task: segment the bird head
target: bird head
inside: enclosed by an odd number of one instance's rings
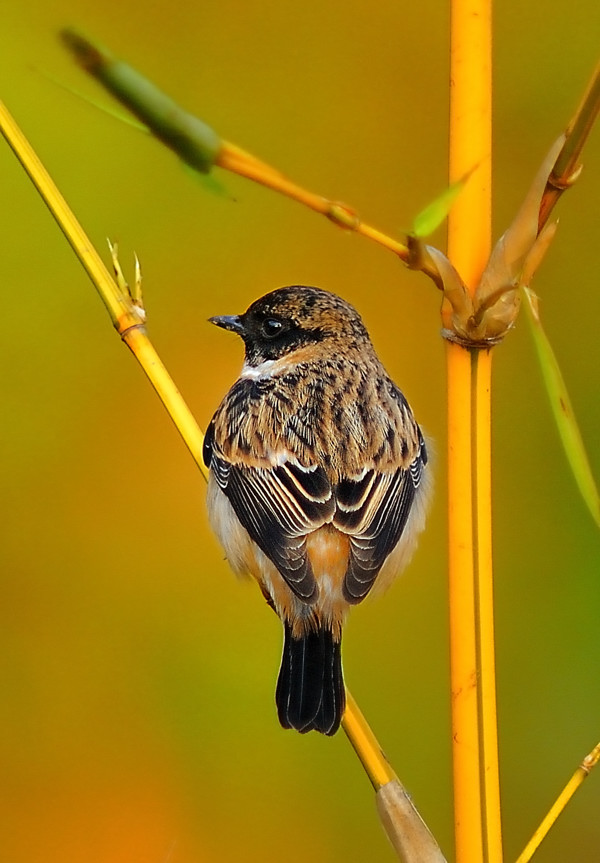
[[[274,361],[311,345],[320,346],[330,353],[342,346],[346,347],[370,344],[369,336],[360,316],[355,308],[337,295],[315,287],[291,286],[278,289],[258,299],[241,315],[210,317],[210,323],[239,334],[245,343],[246,363],[252,367],[266,361]]]

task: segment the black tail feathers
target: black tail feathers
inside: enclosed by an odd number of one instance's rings
[[[334,641],[332,630],[323,628],[310,632],[300,638],[293,638],[290,625],[284,622],[285,634],[282,661],[276,691],[276,701],[280,723],[285,728],[292,728],[302,733],[315,730],[327,735],[332,735],[338,730],[345,707],[345,693],[341,662],[341,641]]]

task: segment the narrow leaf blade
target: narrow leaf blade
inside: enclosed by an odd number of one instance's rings
[[[418,238],[425,238],[431,234],[443,223],[451,209],[454,202],[462,190],[471,175],[472,171],[470,171],[446,188],[439,196],[424,207],[415,218],[413,223],[412,234]]]
[[[563,377],[553,350],[539,318],[536,297],[528,288],[524,288],[525,303],[544,380],[559,433],[569,463],[579,490],[596,524],[600,527],[600,496],[591,469],[581,434],[573,410]]]

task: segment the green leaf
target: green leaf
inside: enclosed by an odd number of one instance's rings
[[[596,524],[600,527],[600,498],[566,386],[555,355],[540,320],[536,295],[528,288],[524,286],[523,291],[526,301],[524,305],[527,311],[546,388],[562,442],[575,479],[581,494]]]
[[[188,176],[201,185],[203,190],[218,197],[229,199],[231,201],[235,200],[224,184],[212,174],[207,174],[199,171],[187,165],[183,165],[184,170]]]
[[[42,75],[55,85],[66,91],[71,95],[83,101],[111,117],[137,130],[146,134],[151,134],[147,126],[135,120],[129,115],[122,112],[111,106],[104,104],[79,90],[69,85],[43,70],[39,70]]]
[[[70,86],[43,71],[42,72],[51,82],[65,90],[72,95],[117,120],[145,134],[151,134],[151,130],[145,125],[134,119],[129,115],[109,105],[104,104]],[[211,194],[233,200],[225,185],[211,173],[204,173],[184,162],[183,167],[186,173],[202,186],[205,191]]]
[[[132,67],[116,58],[102,46],[93,42],[74,30],[64,29],[61,34],[63,42],[84,69],[93,76],[146,126],[155,137],[172,150],[187,164],[199,171],[207,174],[213,166],[221,146],[220,138],[212,128],[180,107],[168,96]]]
[[[454,202],[464,187],[472,173],[472,169],[442,192],[436,199],[428,204],[415,218],[413,223],[412,234],[418,238],[424,238],[428,236],[439,227],[448,215]]]

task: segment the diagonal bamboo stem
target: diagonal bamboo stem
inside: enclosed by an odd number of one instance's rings
[[[154,388],[173,419],[198,466],[206,478],[206,469],[202,461],[202,450],[203,436],[186,404],[176,388],[144,330],[145,315],[128,294],[114,280],[35,152],[2,102],[0,102],[0,130],[46,204],[101,297],[120,336],[135,355]]]
[[[565,143],[551,173],[541,202],[539,218],[539,231],[545,225],[553,208],[564,191],[570,187],[577,179],[582,167],[579,163],[581,152],[600,110],[600,62],[596,67],[586,90],[566,132],[566,138]]]
[[[346,695],[347,704],[342,720],[342,726],[376,792],[388,783],[398,779],[391,765],[388,761],[371,729],[351,694],[347,690]]]
[[[547,834],[574,794],[581,786],[591,771],[600,761],[600,742],[583,760],[558,797],[516,862],[517,863],[528,863],[531,859]]]

